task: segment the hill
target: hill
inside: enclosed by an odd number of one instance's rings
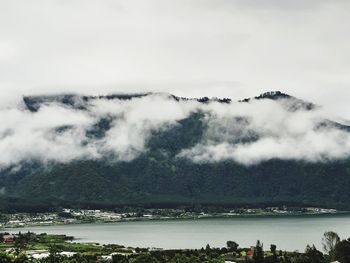
[[[350,140],[349,127],[326,118],[318,106],[279,92],[269,92],[253,98],[234,102],[230,99],[188,99],[166,94],[147,94],[95,96],[68,95],[24,97],[16,110],[22,120],[12,127],[6,119],[7,132],[0,133],[0,148],[3,152],[0,162],[1,167],[0,176],[0,207],[5,211],[40,210],[61,206],[84,207],[111,207],[127,205],[141,205],[151,207],[174,207],[184,205],[260,206],[282,205],[303,206],[316,206],[350,209],[350,161],[348,148]],[[28,137],[16,144],[19,140],[24,135]]]

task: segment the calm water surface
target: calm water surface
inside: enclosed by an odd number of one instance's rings
[[[104,244],[108,244],[113,243],[136,247],[185,248],[199,248],[203,247],[207,244],[217,247],[225,246],[227,240],[233,240],[239,243],[241,247],[247,247],[254,244],[258,238],[268,247],[272,243],[277,245],[279,249],[304,251],[307,244],[314,244],[321,250],[321,239],[324,232],[331,230],[337,232],[341,238],[346,238],[350,237],[350,215],[325,215],[321,216],[305,216],[291,217],[287,216],[279,217],[248,217],[213,219],[187,220],[152,221],[125,222],[105,224],[92,224],[70,225],[32,227],[13,229],[7,229],[12,232],[25,231],[32,231],[38,233],[63,234],[71,235],[77,238],[81,242],[96,242]]]

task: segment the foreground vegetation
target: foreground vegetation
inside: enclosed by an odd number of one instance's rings
[[[64,235],[56,235],[38,234],[27,232],[29,233],[19,233],[13,236],[7,232],[1,234],[4,241],[0,246],[0,263],[20,262],[51,263],[101,262],[124,263],[198,263],[202,262],[207,263],[241,262],[264,263],[325,263],[332,262],[337,260],[341,263],[350,263],[350,238],[346,240],[340,240],[339,236],[333,232],[326,232],[323,237],[323,253],[314,246],[307,246],[305,252],[288,252],[279,250],[275,245],[271,244],[268,249],[264,249],[263,245],[259,240],[252,248],[240,248],[236,242],[232,241],[227,241],[227,246],[222,248],[213,248],[208,245],[204,248],[198,249],[170,250],[139,248],[128,248],[118,245],[107,245],[75,243],[72,237]]]

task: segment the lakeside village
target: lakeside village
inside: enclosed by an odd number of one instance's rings
[[[345,213],[344,211],[341,212],[334,209],[316,208],[312,207],[306,208],[293,208],[282,206],[284,207],[250,208],[241,208],[231,210],[227,209],[219,211],[210,211],[210,209],[156,209],[132,208],[113,210],[115,211],[98,210],[70,209],[66,208],[56,212],[38,213],[24,213],[0,214],[0,227],[5,228],[32,226],[66,224],[95,223],[101,223],[146,220],[157,220],[188,219],[217,218],[247,216],[280,216],[315,215]]]
[[[215,217],[258,216],[315,215],[341,213],[335,209],[312,208],[305,208],[269,207],[271,208],[247,209],[238,209],[216,212],[212,212],[200,210],[174,209],[138,209],[130,208],[113,211],[70,209],[66,208],[58,212],[33,214],[25,213],[1,214],[2,228],[8,228],[0,232],[0,263],[19,263],[23,262],[46,263],[75,263],[79,262],[88,263],[97,262],[120,263],[239,263],[247,262],[258,263],[328,263],[333,262],[348,263],[343,257],[350,259],[350,239],[341,241],[335,232],[326,232],[324,238],[329,241],[330,247],[325,254],[313,246],[307,246],[305,252],[291,251],[282,251],[272,244],[265,245],[258,241],[253,246],[241,249],[235,241],[227,241],[226,246],[221,248],[210,247],[209,243],[206,247],[195,249],[183,249],[139,248],[127,247],[115,244],[79,243],[73,237],[64,235],[54,235],[43,233],[39,234],[28,232],[11,231],[11,227],[38,225],[69,224],[104,222],[115,222],[131,220],[182,219],[195,219]],[[310,240],[310,244],[315,241]]]
[[[334,232],[325,232],[322,240],[325,253],[318,250],[313,246],[307,246],[304,252],[290,252],[278,250],[276,246],[272,244],[265,249],[264,245],[258,240],[255,245],[248,248],[240,248],[239,244],[233,241],[227,241],[225,247],[219,248],[214,248],[208,245],[204,248],[196,249],[178,249],[166,250],[154,248],[138,248],[126,247],[119,245],[103,245],[92,243],[76,243],[73,237],[62,235],[49,235],[45,233],[37,234],[31,232],[12,234],[8,232],[4,232],[0,234],[0,263],[20,263],[24,262],[43,263],[76,263],[80,262],[85,263],[101,262],[112,263],[242,263],[246,262],[259,263],[348,263],[350,256],[350,238],[346,240],[340,240],[339,236]]]

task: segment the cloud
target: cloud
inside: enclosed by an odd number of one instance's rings
[[[254,100],[249,103],[234,103],[227,105],[212,103],[206,110],[207,114],[205,119],[207,129],[201,142],[192,148],[184,150],[177,156],[190,159],[196,162],[215,162],[227,160],[231,160],[246,165],[250,165],[273,159],[292,160],[300,160],[314,162],[332,160],[344,158],[350,156],[350,133],[341,129],[329,121],[326,113],[320,108],[309,110],[302,108],[295,110],[291,110],[291,103],[295,104],[295,100],[285,99],[277,102],[270,100]]]
[[[165,130],[177,124],[178,121],[188,117],[190,113],[196,109],[196,103],[178,102],[169,98],[167,94],[156,94],[127,101],[99,100],[92,104],[92,110],[100,117],[108,115],[113,118],[112,127],[108,131],[100,143],[101,148],[103,152],[113,152],[119,160],[129,161],[133,159],[140,153],[146,150],[144,146],[153,133],[158,130]]]
[[[0,116],[2,123],[0,130],[0,150],[2,154],[0,158],[0,167],[5,167],[17,164],[23,161],[36,160],[45,163],[54,161],[64,163],[80,159],[96,159],[109,156],[117,161],[130,161],[146,150],[146,143],[153,131],[172,127],[179,120],[186,118],[195,107],[197,103],[179,102],[172,100],[165,94],[158,94],[130,100],[115,100],[99,99],[85,104],[86,110],[79,110],[54,101],[44,102],[37,112],[29,112],[21,102],[14,107],[6,107],[0,110]],[[103,138],[92,138],[87,135],[87,131],[94,125],[99,122],[103,118],[110,118],[111,126]]]
[[[0,128],[0,167],[3,168],[33,160],[39,161],[45,164],[52,162],[67,163],[75,160],[88,159],[93,160],[105,158],[115,161],[124,161],[129,162],[148,151],[147,144],[156,131],[165,131],[179,125],[179,121],[189,117],[194,111],[203,113],[204,132],[198,144],[179,153],[177,158],[186,158],[195,162],[216,162],[229,160],[246,165],[252,165],[272,159],[293,160],[302,160],[314,162],[346,158],[350,155],[350,133],[328,120],[329,116],[318,106],[309,111],[301,101],[293,99],[281,99],[277,101],[266,99],[226,104],[213,101],[207,104],[200,103],[194,100],[174,100],[169,94],[159,93],[126,100],[100,98],[86,101],[76,94],[73,98],[75,107],[54,100],[43,100],[37,112],[29,111],[21,100],[0,108],[0,118],[2,122]],[[110,126],[102,136],[93,135],[93,130],[104,118]]]
[[[60,105],[50,105],[44,106],[36,113],[32,113],[23,109],[23,105],[19,105],[15,108],[8,108],[0,110],[0,117],[2,122],[0,129],[0,150],[2,154],[0,158],[0,166],[7,166],[19,163],[22,161],[33,160],[38,160],[46,163],[50,161],[69,162],[75,159],[97,157],[98,155],[95,148],[89,146],[83,147],[83,141],[86,140],[84,131],[92,122],[91,118],[85,113],[66,108]],[[67,126],[72,128],[59,132],[56,129]]]

